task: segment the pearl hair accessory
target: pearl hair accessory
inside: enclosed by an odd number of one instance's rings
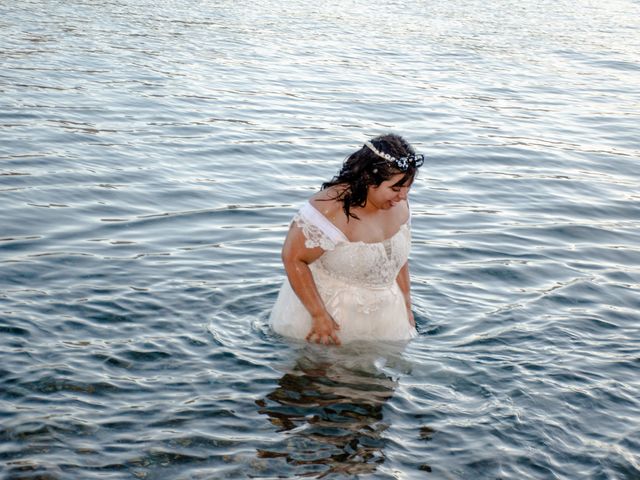
[[[377,155],[386,160],[390,162],[394,162],[396,160],[395,157],[391,156],[390,154],[384,153],[378,150],[377,149],[371,142],[367,141],[363,144],[366,146],[371,150]]]
[[[370,141],[367,141],[363,144],[368,148],[375,154],[388,162],[393,163],[402,171],[406,171],[412,163],[419,167],[423,164],[424,160],[424,156],[421,154],[411,154],[405,157],[396,158],[387,153],[382,152],[377,149]]]

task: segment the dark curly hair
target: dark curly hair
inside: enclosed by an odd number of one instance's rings
[[[395,162],[384,159],[366,145],[356,151],[346,158],[339,173],[329,181],[322,184],[322,190],[338,185],[346,187],[338,192],[333,199],[341,202],[348,221],[352,217],[358,219],[357,215],[351,212],[351,207],[365,207],[369,186],[378,186],[384,181],[399,173],[404,173],[403,177],[394,185],[401,186],[412,183],[417,173],[417,169],[422,165],[423,159],[422,155],[417,155],[409,143],[401,135],[391,134],[385,134],[369,140],[375,149],[396,159],[407,160],[403,168]]]

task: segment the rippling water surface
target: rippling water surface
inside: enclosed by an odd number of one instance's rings
[[[523,1],[503,0],[279,2],[104,0],[0,2],[0,477],[9,479],[428,478],[457,479],[640,479],[640,140],[640,3],[631,0]],[[407,346],[353,345],[342,348],[323,348],[282,340],[268,329],[267,317],[284,274],[278,254],[289,220],[302,201],[337,171],[343,158],[369,137],[389,130],[403,134],[429,157],[412,191],[413,218],[412,284],[419,336]]]

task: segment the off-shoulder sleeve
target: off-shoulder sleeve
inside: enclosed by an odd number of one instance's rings
[[[293,220],[302,231],[305,237],[305,246],[308,248],[320,247],[324,250],[333,250],[339,243],[348,241],[345,235],[320,212],[309,203],[305,203],[295,215]]]

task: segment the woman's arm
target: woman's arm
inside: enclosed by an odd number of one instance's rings
[[[323,254],[324,250],[320,247],[310,248],[305,247],[305,236],[301,229],[293,222],[287,235],[282,251],[282,259],[288,278],[293,290],[312,317],[312,328],[306,338],[309,341],[326,344],[333,343],[339,346],[340,342],[336,332],[340,327],[327,311],[314,281],[309,265]]]
[[[410,278],[408,262],[406,262],[400,270],[397,278],[397,282],[403,294],[410,324],[415,328],[415,320],[411,308]]]

